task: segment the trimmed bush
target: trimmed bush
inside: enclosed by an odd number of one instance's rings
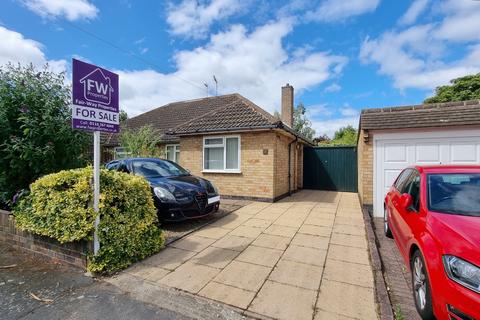
[[[160,250],[164,242],[163,234],[157,226],[157,216],[148,182],[141,177],[113,171],[101,170],[100,219],[99,231],[100,249],[96,256],[89,255],[88,271],[110,273],[125,268],[132,263],[142,259]],[[13,211],[19,228],[34,233],[54,238],[62,243],[76,241],[83,239],[91,240],[94,228],[95,213],[92,208],[93,197],[91,184],[92,178],[92,167],[63,171],[45,176],[32,183],[29,193],[21,199]]]

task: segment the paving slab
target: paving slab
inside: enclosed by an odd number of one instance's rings
[[[252,238],[241,237],[232,235],[227,235],[213,243],[211,246],[214,247],[232,250],[241,252],[241,251],[245,250],[254,239]]]
[[[358,319],[377,319],[376,309],[374,299],[374,293],[373,289],[343,283],[324,279],[322,282],[318,299],[317,306],[318,309],[341,315]]]
[[[214,268],[207,266],[196,264],[192,262],[187,262],[179,267],[173,272],[169,274],[160,280],[160,283],[186,291],[193,293],[197,293],[210,281],[219,273],[220,269]]]
[[[201,229],[194,234],[197,236],[199,236],[214,239],[219,239],[221,238],[231,231],[230,229],[212,226],[208,226],[206,227]]]
[[[299,320],[308,320],[312,319],[317,292],[313,290],[309,290],[269,281],[267,281],[258,294],[249,308],[249,310],[264,315],[277,319],[288,320],[294,319]]]
[[[304,224],[298,231],[299,233],[319,236],[330,237],[331,231],[332,233],[332,228],[330,227],[319,226],[313,225]]]
[[[269,267],[273,267],[277,262],[280,258],[284,251],[275,249],[254,246],[252,245],[243,251],[236,259],[238,261],[246,262],[265,266]]]
[[[270,280],[281,283],[303,288],[313,290],[318,290],[322,276],[323,268],[318,266],[309,265],[292,261],[281,259],[277,264],[272,272],[269,277],[269,281]]]
[[[180,249],[192,251],[199,252],[203,250],[209,246],[214,242],[215,242],[215,239],[207,238],[199,236],[193,235],[192,236],[188,236],[180,240],[176,241],[171,244],[171,248],[172,247]]]
[[[333,233],[331,237],[331,244],[333,244],[347,246],[360,248],[367,249],[368,247],[367,241],[365,236],[351,235],[335,233]]]
[[[344,224],[335,224],[333,228],[333,232],[336,233],[344,234],[361,236],[365,237],[366,232],[364,226],[342,225]]]
[[[352,247],[336,245],[332,244],[329,248],[328,255],[328,259],[332,259],[342,261],[350,262],[370,266],[369,255],[367,249]]]
[[[242,289],[253,291],[259,290],[265,280],[271,271],[272,268],[238,261],[232,261],[225,269],[215,277],[214,281]]]
[[[242,289],[230,286],[220,283],[212,281],[199,292],[199,295],[237,307],[242,309],[246,309],[249,305],[255,296],[256,292]]]
[[[277,225],[272,225],[264,231],[264,233],[274,235],[280,236],[293,238],[298,229],[299,228]]]
[[[239,253],[238,251],[214,247],[209,247],[201,252],[191,259],[194,263],[199,264],[206,265],[215,268],[219,268],[221,269],[227,266]]]
[[[269,220],[259,219],[255,218],[251,218],[243,223],[242,225],[246,226],[250,226],[255,227],[266,229],[271,223],[271,221]]]
[[[169,270],[173,270],[189,259],[193,257],[197,252],[185,250],[172,247],[167,247],[159,253],[147,259],[142,262],[146,265],[163,268]]]
[[[289,237],[285,237],[276,235],[266,234],[261,234],[258,238],[253,241],[252,245],[269,248],[283,250],[285,250],[288,246],[291,240],[291,238]]]
[[[327,258],[324,273],[324,279],[347,283],[349,284],[371,288],[375,287],[374,286],[374,281],[370,266],[366,265],[342,261],[335,260]]]
[[[307,234],[297,233],[292,240],[291,244],[295,245],[325,250],[327,250],[329,245],[329,238],[327,237],[318,236]]]
[[[317,266],[324,267],[325,258],[327,251],[317,249],[294,245],[290,245],[287,249],[282,257],[283,259],[302,263]]]
[[[229,233],[231,235],[250,238],[255,238],[259,236],[265,228],[260,228],[256,227],[248,226],[241,225],[233,230]]]

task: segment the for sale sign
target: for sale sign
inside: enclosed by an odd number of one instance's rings
[[[119,132],[119,80],[118,75],[100,67],[77,60],[73,58],[72,85],[72,128],[92,131]]]

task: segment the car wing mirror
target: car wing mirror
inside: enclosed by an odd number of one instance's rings
[[[414,211],[412,206],[413,204],[413,199],[411,195],[407,193],[405,193],[401,195],[400,200],[400,204],[402,208],[407,210],[408,211]]]

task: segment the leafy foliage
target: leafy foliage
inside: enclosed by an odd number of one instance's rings
[[[48,71],[48,66],[39,72],[31,65],[27,67],[9,65],[0,67],[0,202],[9,203],[16,192],[27,187],[33,181],[42,175],[66,169],[84,166],[86,162],[85,156],[89,140],[87,133],[71,130],[70,90],[65,84],[64,74],[58,74]]]
[[[315,134],[315,130],[311,127],[312,125],[311,121],[307,117],[306,112],[306,108],[301,101],[294,110],[293,117],[293,129],[304,136],[308,139],[312,140]],[[274,117],[281,120],[281,114],[277,111],[274,112]]]
[[[480,99],[480,73],[474,75],[470,75],[454,79],[450,81],[451,85],[440,86],[436,88],[436,92],[434,96],[426,99],[424,102],[427,103],[435,103],[448,102],[470,100]]]
[[[147,125],[135,130],[133,129],[123,128],[120,134],[119,138],[120,146],[123,147],[130,152],[132,157],[159,157],[163,156],[163,152],[157,147],[160,141],[159,134],[154,130],[152,126]]]
[[[317,138],[319,146],[328,146],[351,145],[356,145],[357,141],[357,136],[358,134],[356,129],[352,125],[348,125],[337,130],[334,134],[334,138],[331,140],[326,136],[321,137]]]
[[[164,242],[163,234],[157,226],[157,217],[150,188],[147,181],[141,177],[113,171],[101,170],[100,219],[99,231],[100,249],[97,255],[89,257],[88,269],[93,272],[113,272],[124,268],[136,261],[144,258],[160,250]],[[62,243],[76,241],[84,239],[91,240],[96,215],[91,206],[93,198],[91,182],[92,176],[92,167],[87,168],[64,171],[42,177],[33,183],[29,194],[22,197],[18,204],[14,209],[17,224],[19,228],[38,234],[54,238]]]

